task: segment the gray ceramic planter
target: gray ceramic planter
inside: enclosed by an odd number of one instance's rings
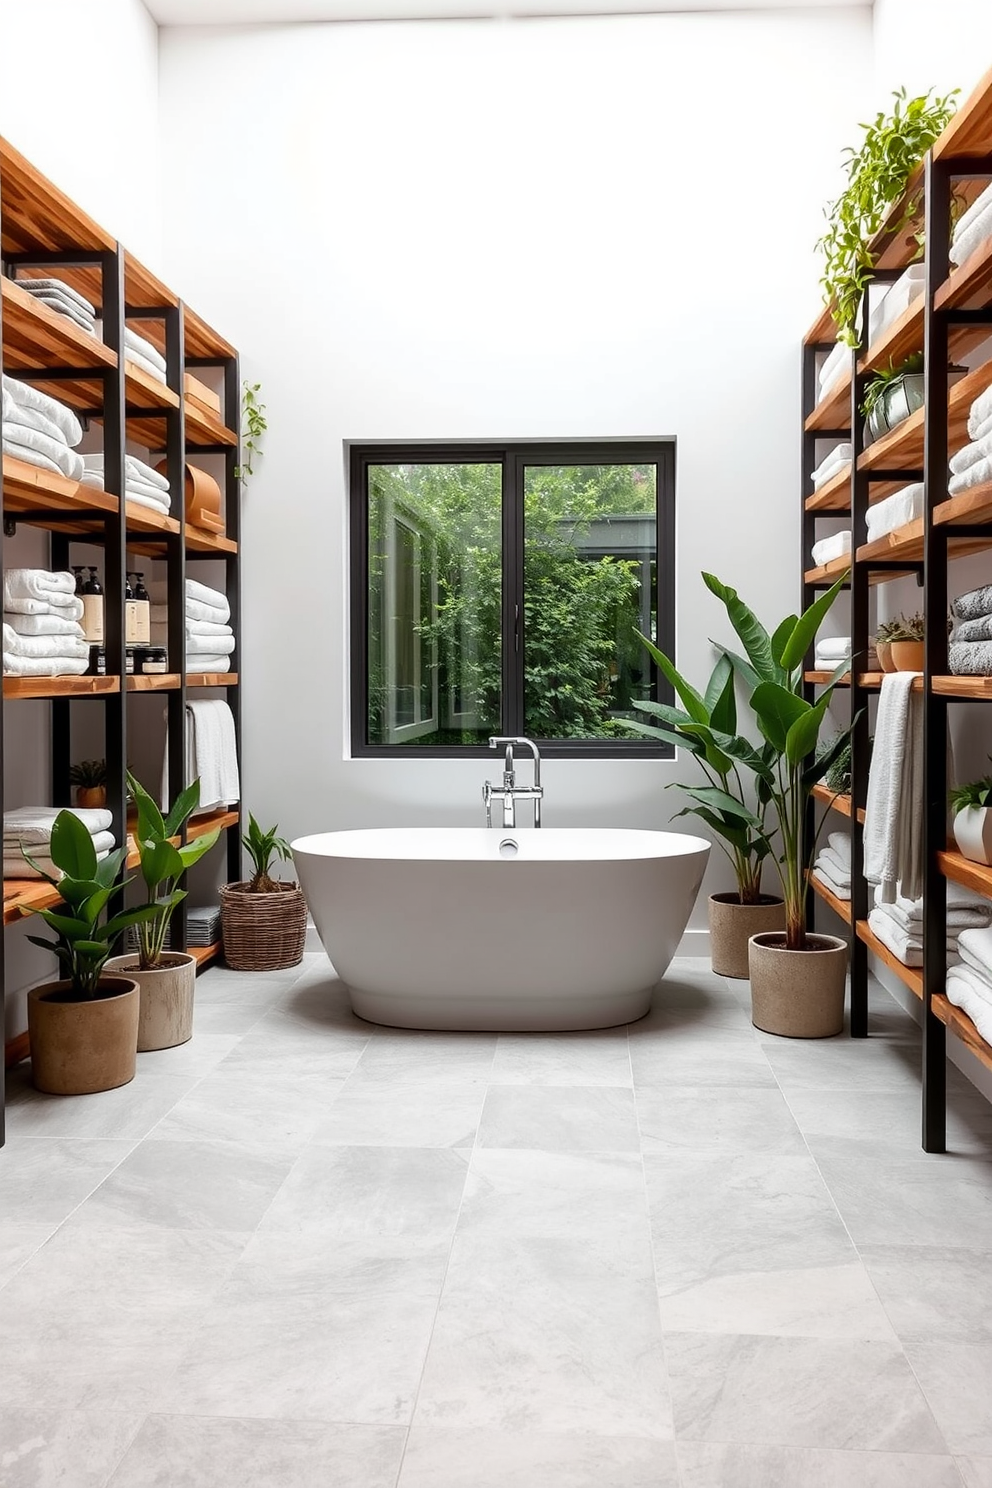
[[[912,373],[894,379],[886,388],[874,406],[866,424],[868,440],[873,441],[911,416],[915,411],[923,406],[925,398],[925,379],[923,373]]]

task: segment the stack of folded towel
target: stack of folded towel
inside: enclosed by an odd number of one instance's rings
[[[18,279],[18,286],[55,312],[68,318],[89,335],[96,336],[96,311],[92,304],[69,285],[57,278],[39,278],[35,279]]]
[[[988,186],[955,224],[950,251],[950,261],[956,265],[961,265],[975,252],[982,243],[992,236],[992,186]]]
[[[83,612],[83,603],[75,594],[75,577],[72,573],[27,569],[13,569],[4,572],[3,621],[3,672],[9,675],[30,676],[81,675],[87,671],[90,651],[79,622]]]
[[[822,566],[835,559],[845,556],[851,552],[852,542],[852,534],[850,530],[844,530],[814,543],[811,550],[812,559],[815,565]]]
[[[877,304],[870,317],[868,341],[872,345],[881,335],[909,306],[925,289],[926,267],[923,261],[910,265],[899,279],[892,284]]]
[[[960,933],[958,941],[959,964],[949,968],[945,990],[949,1001],[964,1011],[974,1024],[981,1037],[992,1044],[992,930],[986,927],[966,929]]]
[[[971,405],[968,423],[968,433],[971,442],[953,456],[949,463],[951,475],[948,486],[949,493],[952,497],[976,486],[992,482],[992,386],[981,393]]]
[[[154,379],[164,384],[167,380],[167,361],[153,344],[133,331],[129,327],[125,327],[124,336],[124,359],[131,361]]]
[[[836,445],[820,463],[813,472],[811,478],[814,490],[818,490],[843,469],[850,466],[853,455],[853,447],[850,442],[844,442]]]
[[[128,500],[168,514],[172,508],[169,482],[166,477],[134,456],[126,455],[125,460],[125,496]],[[105,481],[104,453],[83,455],[85,469],[82,479],[83,484],[103,488]]]
[[[59,814],[59,808],[39,807],[26,807],[4,813],[3,878],[38,879],[42,875],[27,863],[23,855],[22,848],[51,876],[59,879],[61,875],[50,858],[50,844],[53,825]],[[109,810],[74,808],[73,812],[90,832],[98,858],[106,857],[116,844],[110,829],[113,820]]]
[[[74,450],[82,438],[82,428],[74,413],[61,403],[27,384],[4,375],[2,379],[2,404],[0,410],[2,421],[2,452],[78,482],[83,472],[83,458]]]
[[[875,934],[904,965],[919,968],[923,963],[923,902],[921,898],[910,900],[897,893],[894,903],[882,903],[879,889],[875,892],[875,907],[869,912],[868,923]],[[946,950],[948,965],[956,965],[959,958],[959,937],[963,934],[981,934],[992,922],[992,903],[959,886],[947,883]]]
[[[231,668],[231,654],[236,646],[233,631],[229,623],[230,607],[226,595],[194,580],[186,579],[185,617],[187,672],[228,672]],[[166,586],[162,582],[151,585],[151,638],[154,645],[168,646],[168,615]]]
[[[851,897],[851,841],[849,835],[841,832],[829,833],[828,842],[819,852],[813,866],[813,875],[829,889],[838,899],[849,901]]]
[[[986,586],[955,598],[950,605],[956,622],[948,649],[950,673],[960,675],[992,675],[992,586]]]
[[[829,637],[817,640],[815,652],[815,663],[818,670],[831,670],[835,668],[841,663],[850,661],[851,653],[851,637]]]
[[[850,372],[852,356],[852,348],[843,342],[838,342],[825,360],[818,373],[818,389],[817,402],[821,401],[843,376],[845,371]]]
[[[893,531],[923,516],[924,508],[924,486],[921,481],[906,486],[884,499],[869,506],[866,515],[867,538],[870,543]]]

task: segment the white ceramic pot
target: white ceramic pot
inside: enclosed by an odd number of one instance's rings
[[[963,856],[971,861],[987,865],[992,863],[992,809],[985,807],[965,807],[955,815],[953,823],[953,834],[959,850]]]
[[[192,1034],[196,964],[194,956],[178,953],[164,953],[160,967],[148,970],[139,968],[137,952],[112,958],[107,964],[108,969],[126,975],[140,986],[140,1005],[137,1046],[139,1052],[170,1048],[188,1041]]]

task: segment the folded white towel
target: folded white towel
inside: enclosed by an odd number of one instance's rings
[[[949,469],[953,475],[961,474],[980,461],[992,455],[992,435],[977,439],[969,443],[951,457],[949,464]]]
[[[188,658],[187,671],[191,674],[221,673],[226,674],[232,670],[230,656],[223,654],[197,654]]]
[[[166,374],[159,369],[156,365],[146,358],[140,355],[128,346],[125,350],[125,359],[144,372],[154,380],[164,385],[167,381]]]
[[[63,447],[68,445],[61,428],[43,412],[16,403],[4,392],[3,397],[2,415],[5,427],[5,433],[12,431],[18,426],[37,430]]]
[[[205,655],[229,655],[235,650],[235,640],[232,630],[225,635],[192,635],[187,632],[186,643],[187,653],[191,660],[195,657]]]
[[[815,653],[817,659],[828,660],[835,659],[840,660],[848,658],[851,653],[851,637],[825,637],[817,640],[816,644]]]
[[[185,628],[187,635],[210,636],[227,636],[233,634],[230,625],[223,622],[190,619],[186,617]],[[158,631],[163,637],[168,633],[168,609],[166,605],[151,604],[150,621],[153,632]]]
[[[826,886],[838,899],[849,901],[851,897],[851,886],[850,879],[839,881],[832,876],[828,866],[823,864],[817,859],[812,869],[813,876]]]
[[[992,989],[976,971],[966,966],[955,966],[948,971],[945,989],[948,1000],[963,1011],[971,1020],[981,1037],[988,1043],[992,1043]]]
[[[77,636],[83,633],[78,623],[84,612],[82,600],[74,596],[76,603],[71,607],[67,606],[56,613],[25,615],[10,611],[4,612],[3,621],[13,629],[24,636],[59,635]]]
[[[838,342],[822,364],[818,377],[818,401],[822,401],[827,392],[842,378],[845,372],[850,373],[852,358],[852,348],[844,343]]]
[[[18,609],[17,604],[11,601],[30,600],[43,601],[61,608],[74,607],[76,578],[73,573],[66,571],[50,571],[43,569],[13,568],[4,571],[4,609]],[[23,613],[45,613],[41,610],[28,610]]]
[[[83,473],[82,457],[63,441],[54,439],[39,430],[31,428],[12,419],[5,419],[3,423],[3,444],[5,451],[30,463],[41,464],[43,468],[53,468],[70,480],[78,481]]]
[[[968,433],[970,438],[975,439],[981,437],[980,431],[985,424],[992,419],[992,383],[975,398],[971,405],[968,423]]]
[[[962,217],[962,223],[970,217],[965,228],[961,231],[961,223],[958,224],[949,252],[950,262],[956,266],[964,264],[992,234],[992,200],[985,203],[981,211],[974,215],[974,208],[978,206],[978,202]]]
[[[130,478],[144,486],[151,487],[165,493],[171,491],[167,477],[133,455],[125,455],[125,479]],[[94,452],[83,455],[84,466],[88,472],[94,472],[102,476],[105,469],[105,452]]]
[[[832,876],[839,881],[850,883],[851,877],[851,867],[850,860],[845,860],[843,856],[828,845],[821,849],[818,855],[818,861],[827,867]]]
[[[3,391],[20,407],[42,413],[60,429],[68,445],[75,447],[82,439],[82,428],[75,414],[67,407],[55,399],[25,383],[5,375],[1,378]],[[8,417],[5,411],[3,417]]]
[[[814,564],[818,566],[822,566],[835,559],[850,553],[852,535],[850,530],[846,530],[834,534],[813,544],[811,554]]]
[[[77,634],[54,634],[26,635],[14,630],[9,624],[3,623],[3,650],[6,655],[36,658],[68,657],[89,660],[89,645],[84,638],[81,627],[76,627]]]
[[[28,446],[7,438],[4,432],[0,445],[3,455],[16,459],[63,477],[63,472],[59,464]]]
[[[55,294],[74,306],[85,318],[96,319],[96,308],[83,296],[70,285],[55,276],[31,279],[18,279],[18,286],[32,294]]]
[[[42,875],[30,866],[23,857],[13,854],[9,857],[5,854],[3,862],[3,879],[40,879]],[[40,868],[57,880],[63,875],[47,855],[39,856],[31,853]],[[107,857],[113,845],[113,838],[107,833],[100,836],[110,837],[111,847],[97,847],[97,861]],[[94,839],[95,846],[100,839]]]
[[[126,476],[125,499],[167,514],[171,511],[171,499],[167,493]],[[82,485],[100,489],[104,488],[104,474],[94,471],[85,471],[82,476]]]
[[[873,908],[869,913],[868,922],[878,939],[889,948],[900,962],[911,967],[923,967],[923,952],[922,941],[909,933],[885,911],[888,906]],[[951,939],[946,942],[945,949],[948,966],[957,964],[959,960],[955,942]]]
[[[987,925],[982,928],[965,929],[959,937],[962,943],[962,956],[971,964],[977,965],[992,982],[992,927]],[[969,954],[965,958],[965,950]]]
[[[5,863],[23,861],[23,849],[41,863],[50,862],[50,837],[41,839],[35,845],[23,840],[4,837],[3,854]],[[115,845],[115,839],[109,831],[90,833],[98,855],[108,853]]]
[[[948,484],[948,491],[951,496],[960,494],[969,489],[992,482],[992,457],[984,456],[962,472],[951,477]]]
[[[952,236],[952,242],[957,242],[985,212],[987,208],[992,207],[992,185],[986,187],[960,217],[955,224]]]
[[[133,330],[129,326],[125,326],[124,333],[124,340],[126,351],[134,354],[151,364],[163,374],[167,372],[167,363],[165,358],[151,342]]]
[[[196,773],[200,780],[200,807],[234,804],[239,798],[240,793],[234,720],[229,705],[221,700],[206,700],[187,704],[188,722],[192,736]]]
[[[880,335],[892,324],[925,289],[925,273],[919,272],[925,265],[915,264],[910,266],[902,276],[892,284],[879,301],[870,316],[868,342],[873,345]]]
[[[50,840],[52,826],[63,808],[53,807],[27,806],[3,812],[3,837],[31,843],[41,843]],[[112,814],[107,808],[85,808],[75,807],[70,809],[92,835],[110,830],[112,824]]]
[[[186,618],[224,623],[230,620],[230,606],[225,594],[191,579],[186,579]],[[164,581],[155,581],[150,587],[149,591],[152,602],[158,605],[167,606],[168,600],[167,586]]]
[[[49,677],[67,675],[82,675],[88,670],[89,658],[62,657],[52,658],[33,658],[11,653],[4,650],[3,655],[3,672],[8,675],[30,677]]]
[[[946,927],[956,935],[966,929],[983,927],[992,923],[992,903],[964,888],[948,883],[946,887]],[[918,938],[922,936],[923,920],[923,897],[911,901],[898,892],[894,902],[882,905],[880,890],[877,886],[874,892],[874,902],[909,933]]]
[[[922,851],[920,821],[923,803],[922,750],[922,698],[913,694],[914,672],[887,673],[882,679],[869,777],[864,828],[864,874],[869,882],[880,886],[880,900],[884,905],[895,901],[897,884],[901,881],[907,897],[916,898],[921,890]]]
[[[818,489],[840,470],[849,465],[853,457],[853,447],[850,442],[844,442],[836,445],[820,463],[813,472],[811,478],[814,489]]]
[[[827,845],[842,863],[850,870],[852,859],[851,839],[849,833],[839,832],[832,832],[828,834]]]
[[[924,510],[924,486],[921,481],[906,486],[884,499],[869,506],[866,513],[866,525],[868,540],[873,541],[921,517]]]
[[[962,622],[956,625],[951,639],[953,643],[984,641],[992,640],[992,615],[986,615],[972,620]]]

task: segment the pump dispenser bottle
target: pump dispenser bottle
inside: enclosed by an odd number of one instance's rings
[[[89,577],[83,585],[82,596],[84,611],[81,623],[83,628],[85,639],[92,645],[102,645],[104,641],[104,599],[103,590],[97,577],[96,567],[88,567]]]

